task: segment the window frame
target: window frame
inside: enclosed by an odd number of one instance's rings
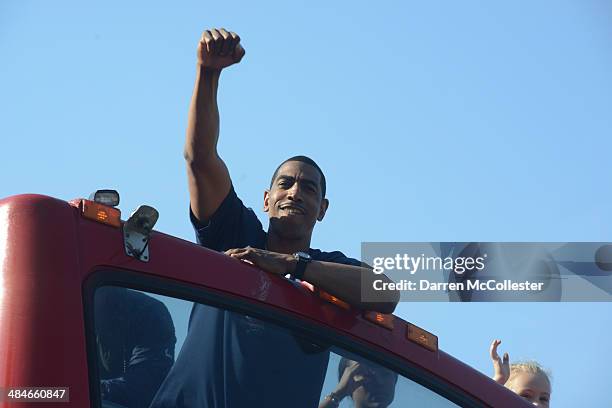
[[[388,368],[410,380],[415,382],[446,399],[462,407],[489,407],[484,402],[407,360],[394,355],[362,339],[355,337],[349,337],[334,330],[288,311],[279,309],[268,303],[253,299],[245,298],[217,290],[186,282],[178,282],[172,279],[147,275],[137,271],[113,266],[99,266],[94,268],[83,284],[83,296],[85,331],[89,377],[90,401],[92,407],[102,408],[99,386],[100,381],[95,337],[93,301],[96,288],[103,286],[119,286],[131,289],[169,297],[190,302],[200,303],[234,312],[248,315],[291,331],[329,347],[333,346],[363,357]]]

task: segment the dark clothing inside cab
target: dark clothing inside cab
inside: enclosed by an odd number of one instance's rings
[[[149,296],[139,292],[119,287],[105,286],[97,289],[94,298],[95,321],[98,352],[99,371],[101,380],[100,388],[102,400],[109,401],[131,408],[144,408],[148,407],[158,388],[174,363],[175,331],[171,316],[163,303]]]

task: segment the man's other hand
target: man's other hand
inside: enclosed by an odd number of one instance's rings
[[[269,273],[275,274],[283,276],[292,272],[295,262],[295,257],[291,255],[274,252],[250,247],[226,250],[225,253],[230,256],[252,264]]]
[[[229,32],[223,28],[207,30],[203,32],[202,37],[198,45],[198,62],[202,67],[215,70],[219,70],[239,62],[245,54],[245,50],[240,43],[240,38],[235,32]]]

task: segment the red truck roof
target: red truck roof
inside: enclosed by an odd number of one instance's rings
[[[82,217],[78,202],[71,203],[42,195],[19,195],[0,200],[0,387],[51,386],[70,386],[70,402],[66,406],[86,406],[91,405],[90,384],[91,342],[88,338],[87,309],[88,292],[100,284],[121,283],[129,287],[167,295],[181,294],[184,298],[196,301],[210,296],[232,307],[260,310],[272,319],[299,321],[303,329],[315,331],[337,345],[354,349],[432,387],[442,387],[469,406],[513,407],[530,406],[526,402],[474,369],[440,350],[434,351],[407,339],[408,322],[393,316],[393,329],[369,322],[360,311],[340,308],[307,291],[300,291],[284,278],[268,274],[224,255],[175,237],[154,231],[149,244],[150,260],[142,262],[126,254],[121,228],[112,227]],[[224,273],[211,273],[215,270],[224,270]]]

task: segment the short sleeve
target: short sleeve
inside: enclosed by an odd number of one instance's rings
[[[362,264],[359,260],[345,256],[342,252],[338,251],[328,252],[324,252],[317,250],[312,250],[311,255],[313,259],[326,262],[330,262],[348,265],[357,266],[367,266],[366,264]]]
[[[232,185],[228,194],[217,210],[208,221],[208,223],[204,223],[197,219],[190,208],[190,219],[196,233],[197,241],[202,246],[218,251],[224,251],[233,248],[239,248],[249,246],[259,247],[265,243],[265,233],[261,224],[252,209],[245,207],[243,203],[238,197]]]

